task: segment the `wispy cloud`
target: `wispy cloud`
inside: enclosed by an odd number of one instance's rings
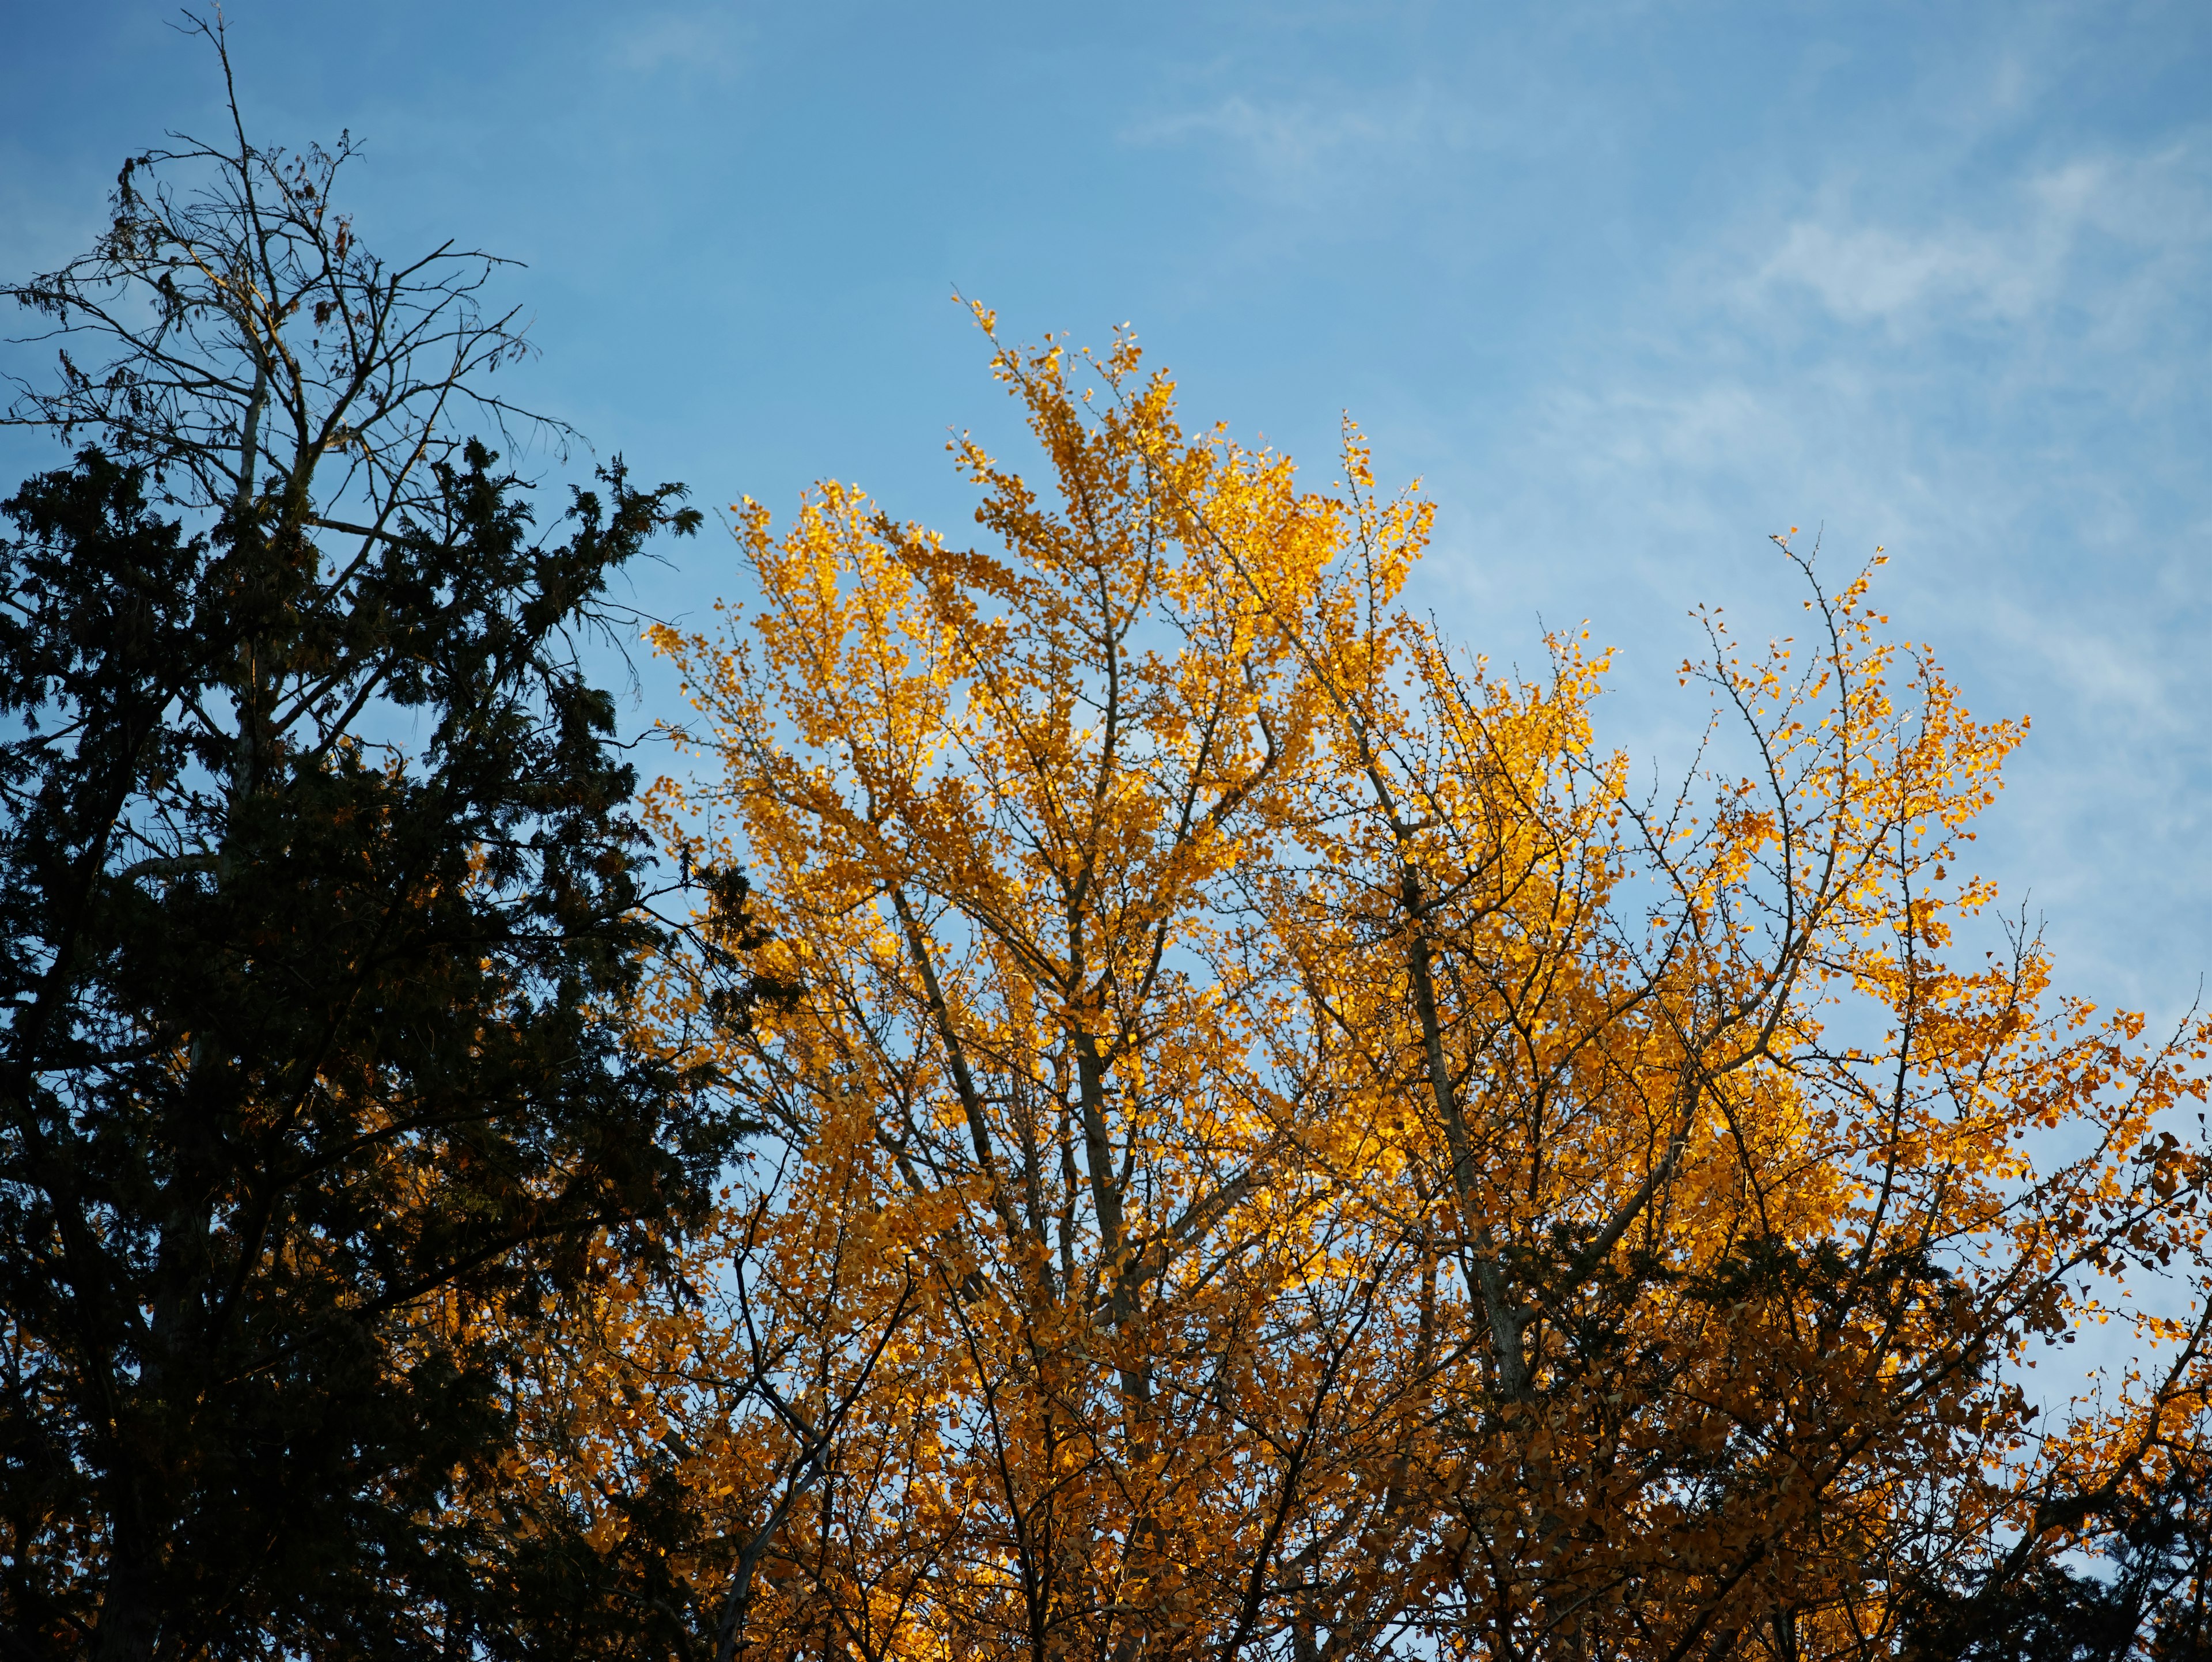
[[[2093,332],[2141,338],[2187,286],[2199,282],[2212,240],[2212,144],[2199,132],[2144,153],[2084,155],[2017,176],[1976,206],[1977,212],[1917,224],[1906,216],[1863,212],[1854,198],[1871,192],[1831,186],[1812,209],[1787,221],[1738,298],[1756,304],[1786,304],[1794,294],[1809,296],[1834,318],[1847,324],[1878,323],[1906,332],[1984,320],[2024,323],[2064,306],[2088,304],[2082,315]]]
[[[675,72],[722,80],[732,77],[746,65],[746,28],[741,19],[730,10],[714,8],[691,10],[667,10],[632,16],[619,23],[614,57],[625,70],[640,74]]]
[[[1794,192],[1778,186],[1684,242],[1614,325],[1565,347],[1557,380],[1527,403],[1501,454],[1439,493],[1490,501],[1467,533],[1474,546],[1586,551],[1601,537],[1618,545],[1578,562],[1606,568],[1598,628],[1609,637],[1628,619],[1664,660],[1662,619],[1693,599],[1767,595],[1778,630],[1794,603],[1758,570],[1758,533],[1826,517],[1838,564],[1854,563],[1881,541],[1899,559],[1882,583],[1911,636],[1938,641],[1978,710],[2032,713],[2036,729],[1984,850],[2011,894],[2053,907],[2054,934],[2111,995],[2155,1004],[2172,993],[2163,977],[2204,969],[2203,920],[2212,912],[2212,870],[2201,859],[2211,764],[2212,499],[2202,476],[2212,398],[2212,134],[2200,127],[2156,134],[2138,143],[2047,144],[2001,166],[1986,152],[1888,160]],[[1555,605],[1539,563],[1512,599]]]
[[[1801,285],[1836,316],[1846,321],[1898,320],[1944,301],[1962,301],[2003,316],[2022,316],[2051,292],[2051,247],[2020,248],[1973,229],[1949,228],[1914,237],[1880,226],[1802,221],[1790,227],[1784,242],[1756,277],[1759,286]]]
[[[1437,148],[1454,149],[1466,141],[1468,125],[1465,116],[1415,88],[1399,88],[1386,95],[1363,94],[1328,101],[1313,99],[1271,100],[1234,93],[1203,107],[1133,121],[1118,134],[1123,143],[1143,148],[1197,144],[1223,150],[1247,184],[1277,203],[1316,205],[1349,186],[1396,182],[1419,167],[1424,157]]]

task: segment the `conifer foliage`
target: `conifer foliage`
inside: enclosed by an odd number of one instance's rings
[[[782,528],[750,499],[733,508],[738,587],[713,631],[651,628],[693,705],[665,730],[685,762],[642,795],[582,642],[634,625],[606,591],[653,538],[700,517],[612,463],[544,530],[491,446],[564,436],[490,390],[525,348],[479,253],[385,263],[331,202],[349,150],[266,151],[230,134],[131,158],[94,251],[10,290],[59,339],[56,378],[21,387],[9,415],[82,446],[0,508],[0,1662],[432,1658],[1237,1662],[2199,1658],[2212,1642],[2212,1301],[2204,1020],[2165,1032],[2058,993],[2048,954],[1971,869],[1974,830],[2025,723],[1975,720],[1930,652],[1891,630],[1874,582],[1775,539],[1805,606],[1802,638],[1744,646],[1716,612],[1683,676],[1715,723],[1693,770],[1662,790],[1599,740],[1609,656],[1568,633],[1531,675],[1466,655],[1401,596],[1431,526],[1418,492],[1388,493],[1349,428],[1333,484],[1182,420],[1128,336],[1099,356],[988,338],[1041,465],[1026,474],[965,435],[951,449],[979,501],[971,545],[824,483]],[[2129,1361],[2069,1402],[2029,1370],[2096,1329]]]
[[[515,336],[472,309],[482,260],[380,264],[328,202],[337,160],[259,150],[238,139],[133,161],[117,191],[115,226],[93,258],[15,291],[63,332],[57,389],[27,394],[15,415],[94,442],[7,500],[0,583],[0,1652],[16,1658],[474,1655],[634,1645],[638,1613],[605,1607],[607,1565],[577,1540],[583,1524],[515,1479],[513,1428],[529,1363],[512,1340],[611,1263],[652,1263],[703,1208],[728,1149],[727,1123],[623,1019],[659,934],[642,910],[633,768],[613,742],[613,702],[579,667],[580,639],[610,623],[605,586],[658,530],[693,526],[674,486],[638,490],[617,462],[541,537],[518,481],[447,423]]]

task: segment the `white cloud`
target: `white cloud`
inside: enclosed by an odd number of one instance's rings
[[[1351,186],[1371,184],[1380,176],[1401,178],[1429,149],[1464,142],[1464,121],[1418,90],[1401,89],[1389,97],[1358,97],[1329,104],[1316,100],[1269,101],[1233,94],[1203,109],[1152,118],[1127,125],[1119,136],[1122,143],[1140,147],[1211,143],[1224,148],[1263,196],[1278,202],[1310,203]]]
[[[2046,143],[2007,161],[2002,146],[1870,158],[1808,190],[1776,182],[1682,247],[1617,319],[1563,351],[1553,388],[1529,399],[1500,451],[1437,482],[1440,498],[1482,503],[1453,539],[1472,549],[1528,551],[1487,581],[1486,615],[1559,607],[1552,565],[1572,571],[1603,637],[1628,636],[1622,721],[1668,744],[1669,642],[1681,638],[1680,608],[1693,600],[1726,599],[1747,636],[1788,631],[1795,601],[1758,546],[1760,533],[1827,519],[1831,571],[1854,564],[1881,541],[1896,558],[1877,590],[1910,639],[1933,641],[1978,714],[2030,713],[2035,725],[1982,851],[2008,895],[2051,910],[2053,940],[2094,995],[2166,1011],[2204,969],[2212,871],[2201,859],[2211,767],[2212,519],[2203,469],[2212,393],[2212,129],[2193,125],[2135,145]]]
[[[1770,253],[1738,296],[1753,306],[1785,306],[1793,295],[1808,295],[1835,319],[1850,325],[1881,323],[1897,333],[1964,322],[2027,323],[2066,303],[2086,303],[2093,324],[2138,320],[2146,303],[2158,309],[2178,299],[2178,285],[2197,279],[2212,233],[2212,174],[2203,136],[2193,135],[2148,155],[2082,156],[2022,174],[1983,201],[1981,214],[1917,225],[1902,215],[1884,218],[1856,212],[1850,188],[1831,187],[1809,211],[1790,220],[1766,240]],[[2155,293],[2130,293],[2146,277],[2154,280]]]
[[[1987,632],[2037,666],[2043,684],[2063,697],[2069,711],[2093,713],[2130,724],[2130,732],[2172,739],[2187,736],[2201,725],[2191,697],[2187,667],[2163,652],[2154,633],[2119,617],[2092,615],[2077,616],[2066,629],[2052,629],[2051,619],[2026,609],[2008,594],[1988,596],[1985,614]]]
[[[1945,230],[1911,237],[1885,228],[1802,221],[1790,226],[1782,245],[1757,276],[1760,286],[1802,285],[1833,314],[1850,323],[1889,319],[1935,304],[1961,301],[2006,316],[2022,316],[2049,292],[2049,260],[2038,251],[2008,247],[1998,239],[1972,230]]]
[[[718,9],[647,13],[620,23],[615,54],[624,68],[641,75],[669,70],[726,79],[736,74],[745,64],[744,26],[732,13]]]

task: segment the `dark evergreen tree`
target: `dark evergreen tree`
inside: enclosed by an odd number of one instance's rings
[[[2102,1561],[2094,1571],[2051,1562],[2030,1564],[2023,1552],[2000,1555],[1978,1580],[1931,1575],[1909,1602],[1905,1654],[1917,1662],[2212,1662],[2212,1477],[2194,1450],[2179,1446],[2161,1450],[2168,1463],[2160,1480],[2136,1489],[2070,1499],[2046,1510],[2045,1522],[2075,1531],[2098,1547]]]
[[[0,706],[16,729],[1,749],[0,1306],[7,1321],[0,1405],[7,1622],[29,1653],[400,1655],[441,1642],[460,1618],[488,1645],[523,1616],[499,1565],[497,1487],[514,1348],[602,1251],[633,1258],[701,1211],[728,1133],[622,1020],[655,934],[641,913],[631,771],[611,746],[611,703],[578,672],[568,643],[611,571],[671,516],[670,490],[635,491],[612,469],[605,496],[580,493],[564,541],[533,543],[509,482],[481,448],[439,478],[444,517],[387,541],[340,612],[320,604],[315,557],[232,522],[198,538],[147,511],[143,473],[90,451],[5,505],[21,535],[0,551]],[[303,696],[349,715],[299,733],[279,720]]]
[[[645,1485],[613,1497],[633,1526],[603,1550],[513,1465],[512,1417],[566,1296],[611,1269],[652,1262],[704,1209],[733,1132],[629,1020],[658,933],[640,889],[647,851],[628,808],[636,781],[578,649],[611,623],[606,585],[657,531],[695,528],[677,486],[636,489],[617,461],[542,539],[519,482],[449,425],[457,410],[514,418],[479,382],[520,340],[474,303],[491,262],[446,251],[399,267],[376,261],[329,204],[344,147],[293,158],[246,143],[180,146],[125,166],[111,232],[85,260],[11,290],[64,335],[57,385],[23,390],[11,418],[99,441],[8,500],[0,573],[0,1651],[15,1659],[666,1653],[678,1607],[653,1568],[680,1517]]]

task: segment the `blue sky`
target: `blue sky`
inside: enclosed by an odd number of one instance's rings
[[[1420,475],[1441,512],[1417,598],[1473,649],[1533,663],[1541,618],[1625,648],[1607,730],[1643,754],[1676,756],[1702,714],[1673,681],[1697,601],[1723,604],[1747,634],[1793,626],[1797,601],[1765,533],[1822,526],[1836,570],[1887,545],[1884,595],[1901,631],[1935,644],[1979,714],[2031,713],[2036,726],[1983,842],[1984,866],[2045,922],[2072,988],[2175,1014],[2212,964],[2212,12],[2199,4],[1369,4],[605,6],[237,2],[227,9],[251,120],[264,141],[296,143],[349,128],[365,145],[349,198],[371,245],[398,253],[453,234],[528,262],[508,287],[536,315],[525,394],[708,505],[748,493],[783,508],[817,475],[858,480],[895,512],[959,531],[969,504],[944,461],[947,428],[1003,434],[1007,415],[952,289],[995,306],[1008,332],[1100,340],[1125,319],[1183,383],[1186,413],[1275,441],[1325,475],[1342,411],[1370,431],[1386,479]],[[212,126],[213,66],[150,3],[0,3],[0,270],[48,266],[88,243],[120,158],[166,129]],[[735,577],[711,536],[641,585],[656,611],[698,614]],[[0,443],[9,479],[48,460],[17,437]]]

